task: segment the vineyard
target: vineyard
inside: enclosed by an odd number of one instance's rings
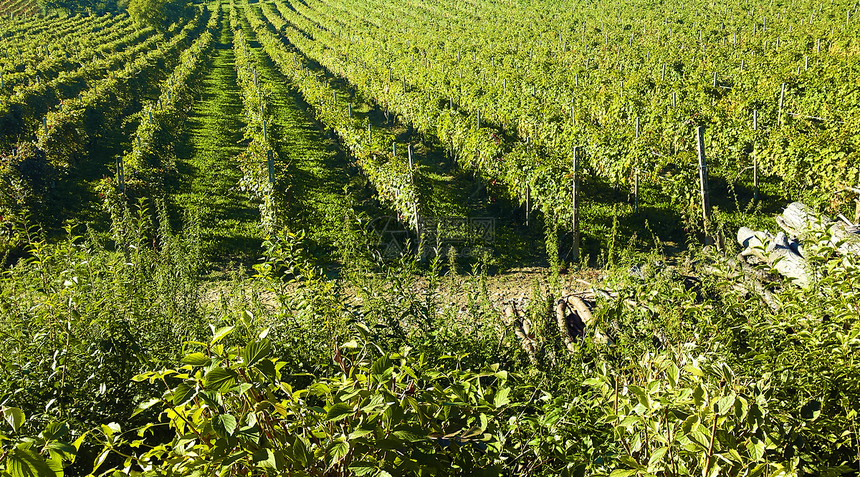
[[[849,0],[558,2],[550,0],[241,0],[197,2],[132,0],[113,7],[0,0],[0,417],[0,476],[238,475],[362,475],[769,476],[860,475],[860,5]]]

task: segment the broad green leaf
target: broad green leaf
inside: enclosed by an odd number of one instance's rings
[[[208,390],[219,390],[231,387],[234,383],[237,376],[236,372],[230,369],[220,367],[216,367],[207,373],[204,378],[204,387]]]
[[[334,421],[342,419],[352,414],[354,411],[352,407],[345,403],[338,403],[333,405],[327,410],[326,417],[326,421]]]
[[[360,428],[355,430],[348,435],[348,439],[350,440],[354,440],[359,439],[369,434],[373,434],[373,430],[363,429]]]
[[[214,332],[214,335],[209,345],[213,345],[217,343],[233,332],[235,328],[234,326],[227,326],[221,328]]]
[[[640,421],[639,416],[631,415],[623,419],[618,425],[618,426],[626,429],[630,429],[634,425]]]
[[[271,381],[278,381],[280,377],[280,373],[279,373],[271,359],[264,359],[256,363],[254,367],[264,375],[268,379]]]
[[[765,445],[764,441],[759,440],[753,437],[746,443],[746,447],[752,461],[756,462],[761,460],[764,456],[765,452]]]
[[[237,428],[237,420],[232,414],[218,414],[212,421],[213,428],[217,433],[223,437],[232,436]]]
[[[148,409],[161,401],[161,400],[156,398],[152,398],[137,405],[135,409],[132,414],[132,418],[133,417]]]
[[[51,469],[46,461],[41,455],[37,454],[30,449],[19,446],[10,451],[7,458],[7,471],[14,477],[47,477],[56,475]]]
[[[349,443],[342,439],[333,442],[326,452],[330,465],[333,465],[341,461],[348,453],[350,448]]]
[[[704,375],[703,371],[699,368],[693,365],[687,365],[683,367],[684,370],[696,376],[700,377],[704,377]]]
[[[66,436],[69,432],[69,428],[65,422],[51,422],[46,426],[44,431],[40,435],[46,440],[57,440],[62,438]]]
[[[259,467],[264,469],[271,470],[277,470],[278,465],[276,457],[274,453],[271,449],[263,449],[254,453],[252,457],[254,464]]]
[[[426,439],[425,434],[419,428],[415,427],[405,427],[400,429],[399,429],[392,432],[392,435],[398,438],[408,442],[418,442]]]
[[[2,409],[6,422],[12,427],[13,431],[17,433],[25,420],[25,416],[24,412],[20,409],[16,407],[5,407]]]
[[[381,377],[381,379],[387,379],[387,377],[391,372],[392,364],[390,360],[387,356],[383,356],[375,360],[371,368],[371,374]]]
[[[497,392],[494,398],[494,407],[498,408],[502,407],[511,402],[508,396],[510,392],[510,388],[503,388]]]
[[[715,412],[721,415],[726,415],[733,410],[735,402],[735,397],[734,392],[728,396],[724,396],[717,401]]]
[[[302,466],[306,466],[314,460],[314,456],[310,449],[310,443],[300,436],[295,436],[293,443],[290,450],[294,460]]]
[[[653,451],[649,459],[648,464],[648,472],[655,472],[661,469],[657,468],[659,463],[660,465],[663,458],[667,452],[669,448],[666,446],[657,449]]]
[[[267,339],[263,339],[259,341],[247,344],[242,351],[242,356],[245,366],[252,366],[256,363],[265,358],[270,354],[272,349],[270,341]]]
[[[628,477],[636,475],[637,471],[635,470],[620,469],[616,469],[611,472],[610,477]]]
[[[376,464],[372,462],[368,461],[358,461],[360,462],[355,462],[349,465],[349,469],[354,475],[359,476],[369,475],[377,470]]]
[[[195,388],[183,382],[178,385],[173,391],[173,394],[171,400],[172,404],[175,406],[181,405],[191,399],[196,393]]]
[[[206,366],[211,363],[211,359],[202,352],[196,352],[188,355],[182,358],[182,363],[191,365],[196,366]]]

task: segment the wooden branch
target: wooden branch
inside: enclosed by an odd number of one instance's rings
[[[530,329],[530,324],[524,325],[529,321],[522,317],[522,314],[516,309],[515,305],[511,304],[505,308],[504,316],[506,324],[512,328],[515,335],[520,341],[523,348],[532,364],[537,364],[537,360],[535,350],[535,343],[526,330],[527,325]]]
[[[567,319],[568,317],[568,309],[566,300],[563,299],[559,299],[556,306],[556,311],[557,325],[561,336],[569,352],[573,353],[576,349],[572,335],[568,327]]]

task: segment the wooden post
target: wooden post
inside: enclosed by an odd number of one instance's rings
[[[785,89],[785,83],[783,82],[781,86],[781,90],[778,108],[778,126],[782,128],[782,114],[784,101]]]
[[[393,142],[392,145],[392,153],[395,158],[396,156],[396,142]]]
[[[639,170],[636,166],[634,173],[634,212],[637,213],[639,212]],[[635,136],[637,140],[640,136],[640,120],[638,116],[635,119]]]
[[[349,103],[348,104],[348,117],[351,118],[352,116],[352,106],[351,102]]]
[[[420,255],[420,245],[421,241],[420,228],[420,222],[418,212],[418,206],[417,201],[413,206],[413,213],[415,221],[415,229],[418,242],[416,249],[416,253]],[[410,184],[414,189],[413,161],[412,154],[412,146],[410,143],[407,147]]]
[[[122,156],[117,156],[116,163],[117,187],[120,192],[124,192],[125,188],[124,165]]]
[[[573,240],[571,254],[572,258],[572,262],[579,262],[580,254],[580,240],[578,216],[578,204],[577,200],[578,186],[578,146],[574,146],[573,150],[572,169],[572,230]]]
[[[639,169],[636,167],[634,175],[634,212],[638,214],[639,210]]]
[[[704,128],[700,126],[696,128],[696,136],[699,166],[701,201],[703,209],[703,214],[705,233],[705,244],[708,245],[714,243],[709,234],[709,226],[711,213],[710,209],[708,179],[708,173],[704,150]]]
[[[527,227],[529,225],[530,213],[530,187],[526,186],[526,207],[525,213],[526,223]]]
[[[673,109],[676,108],[676,92],[672,92],[672,105]]]
[[[275,182],[274,159],[274,155],[273,151],[269,149],[267,152],[267,159],[268,179],[270,184],[274,184]]]
[[[664,63],[662,66],[661,81],[663,81],[665,80],[665,76],[666,66]]]
[[[755,141],[753,147],[753,173],[754,191],[753,200],[756,201],[758,200],[758,187],[757,164],[757,156],[755,152]],[[757,110],[754,110],[753,115],[753,130],[756,131],[757,129]]]

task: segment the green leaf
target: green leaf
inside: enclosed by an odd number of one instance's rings
[[[342,439],[340,439],[333,442],[331,446],[328,449],[326,453],[328,456],[331,466],[341,461],[348,453],[350,448],[349,443]]]
[[[501,408],[511,402],[508,396],[510,392],[510,388],[503,388],[497,392],[494,398],[494,406],[497,408]]]
[[[49,441],[52,440],[57,440],[62,438],[66,436],[69,432],[69,428],[65,422],[52,422],[47,424],[44,431],[40,434],[42,438]]]
[[[232,414],[218,414],[212,421],[213,429],[222,437],[232,436],[237,428],[237,420]]]
[[[634,425],[640,421],[640,417],[636,415],[630,415],[623,419],[618,425],[618,426],[626,429],[630,429]]]
[[[651,406],[649,397],[645,390],[639,386],[631,385],[628,390],[635,395],[639,402],[641,404],[650,410]]]
[[[270,341],[267,339],[263,339],[257,342],[248,343],[242,351],[241,355],[244,362],[245,366],[251,366],[268,356],[271,352],[272,347]]]
[[[211,363],[211,359],[207,356],[201,352],[197,352],[187,355],[182,358],[182,363],[191,365],[196,366],[206,366]]]
[[[358,476],[362,476],[370,474],[376,471],[377,468],[375,463],[368,461],[358,461],[360,462],[355,462],[349,465],[349,469],[354,475]]]
[[[660,469],[656,468],[657,465],[661,463],[661,461],[669,449],[666,445],[653,451],[649,459],[648,464],[648,472],[655,472]]]
[[[19,446],[11,450],[7,458],[7,471],[14,477],[47,477],[56,475],[51,469],[44,458],[28,448]]]
[[[616,469],[611,472],[610,477],[629,477],[637,474],[637,470]]]
[[[3,407],[2,412],[7,422],[12,427],[13,431],[17,433],[25,420],[25,416],[24,412],[20,409],[16,407]]]
[[[293,443],[290,449],[290,453],[292,456],[294,461],[298,463],[302,466],[306,466],[311,462],[313,462],[314,456],[310,450],[310,443],[301,436],[295,436]]]
[[[349,415],[351,415],[354,411],[352,407],[345,403],[338,403],[331,406],[327,411],[326,417],[326,421],[334,421],[342,419]]]
[[[148,409],[161,401],[161,399],[153,398],[148,400],[137,405],[135,409],[132,414],[132,418],[133,417]]]
[[[233,332],[235,328],[234,326],[227,326],[221,328],[214,332],[214,335],[209,345],[213,345],[217,343]]]
[[[235,371],[226,368],[216,367],[208,372],[204,377],[204,387],[208,390],[220,390],[231,387],[234,383],[235,379],[238,375]]]
[[[348,435],[348,439],[351,440],[356,440],[373,433],[373,431],[368,429],[362,429],[360,428],[353,431]]]
[[[277,470],[278,466],[278,461],[274,452],[270,449],[263,449],[254,453],[252,457],[254,464],[259,467],[264,469],[273,470]]]
[[[393,365],[390,360],[387,356],[383,356],[375,360],[371,368],[371,374],[378,376],[382,379],[386,379],[391,374]]]
[[[183,404],[192,398],[196,393],[196,389],[183,382],[181,383],[174,389],[171,401],[174,406],[177,406]]]
[[[341,345],[342,348],[347,349],[354,349],[359,348],[359,343],[355,340],[351,340]]]
[[[412,426],[410,427],[403,427],[399,429],[392,432],[392,435],[402,440],[409,442],[418,442],[422,441],[426,439],[426,433],[420,428],[416,426]]]
[[[261,372],[265,377],[271,381],[277,381],[279,378],[279,374],[275,367],[274,363],[270,360],[262,360],[255,365],[255,368]]]

